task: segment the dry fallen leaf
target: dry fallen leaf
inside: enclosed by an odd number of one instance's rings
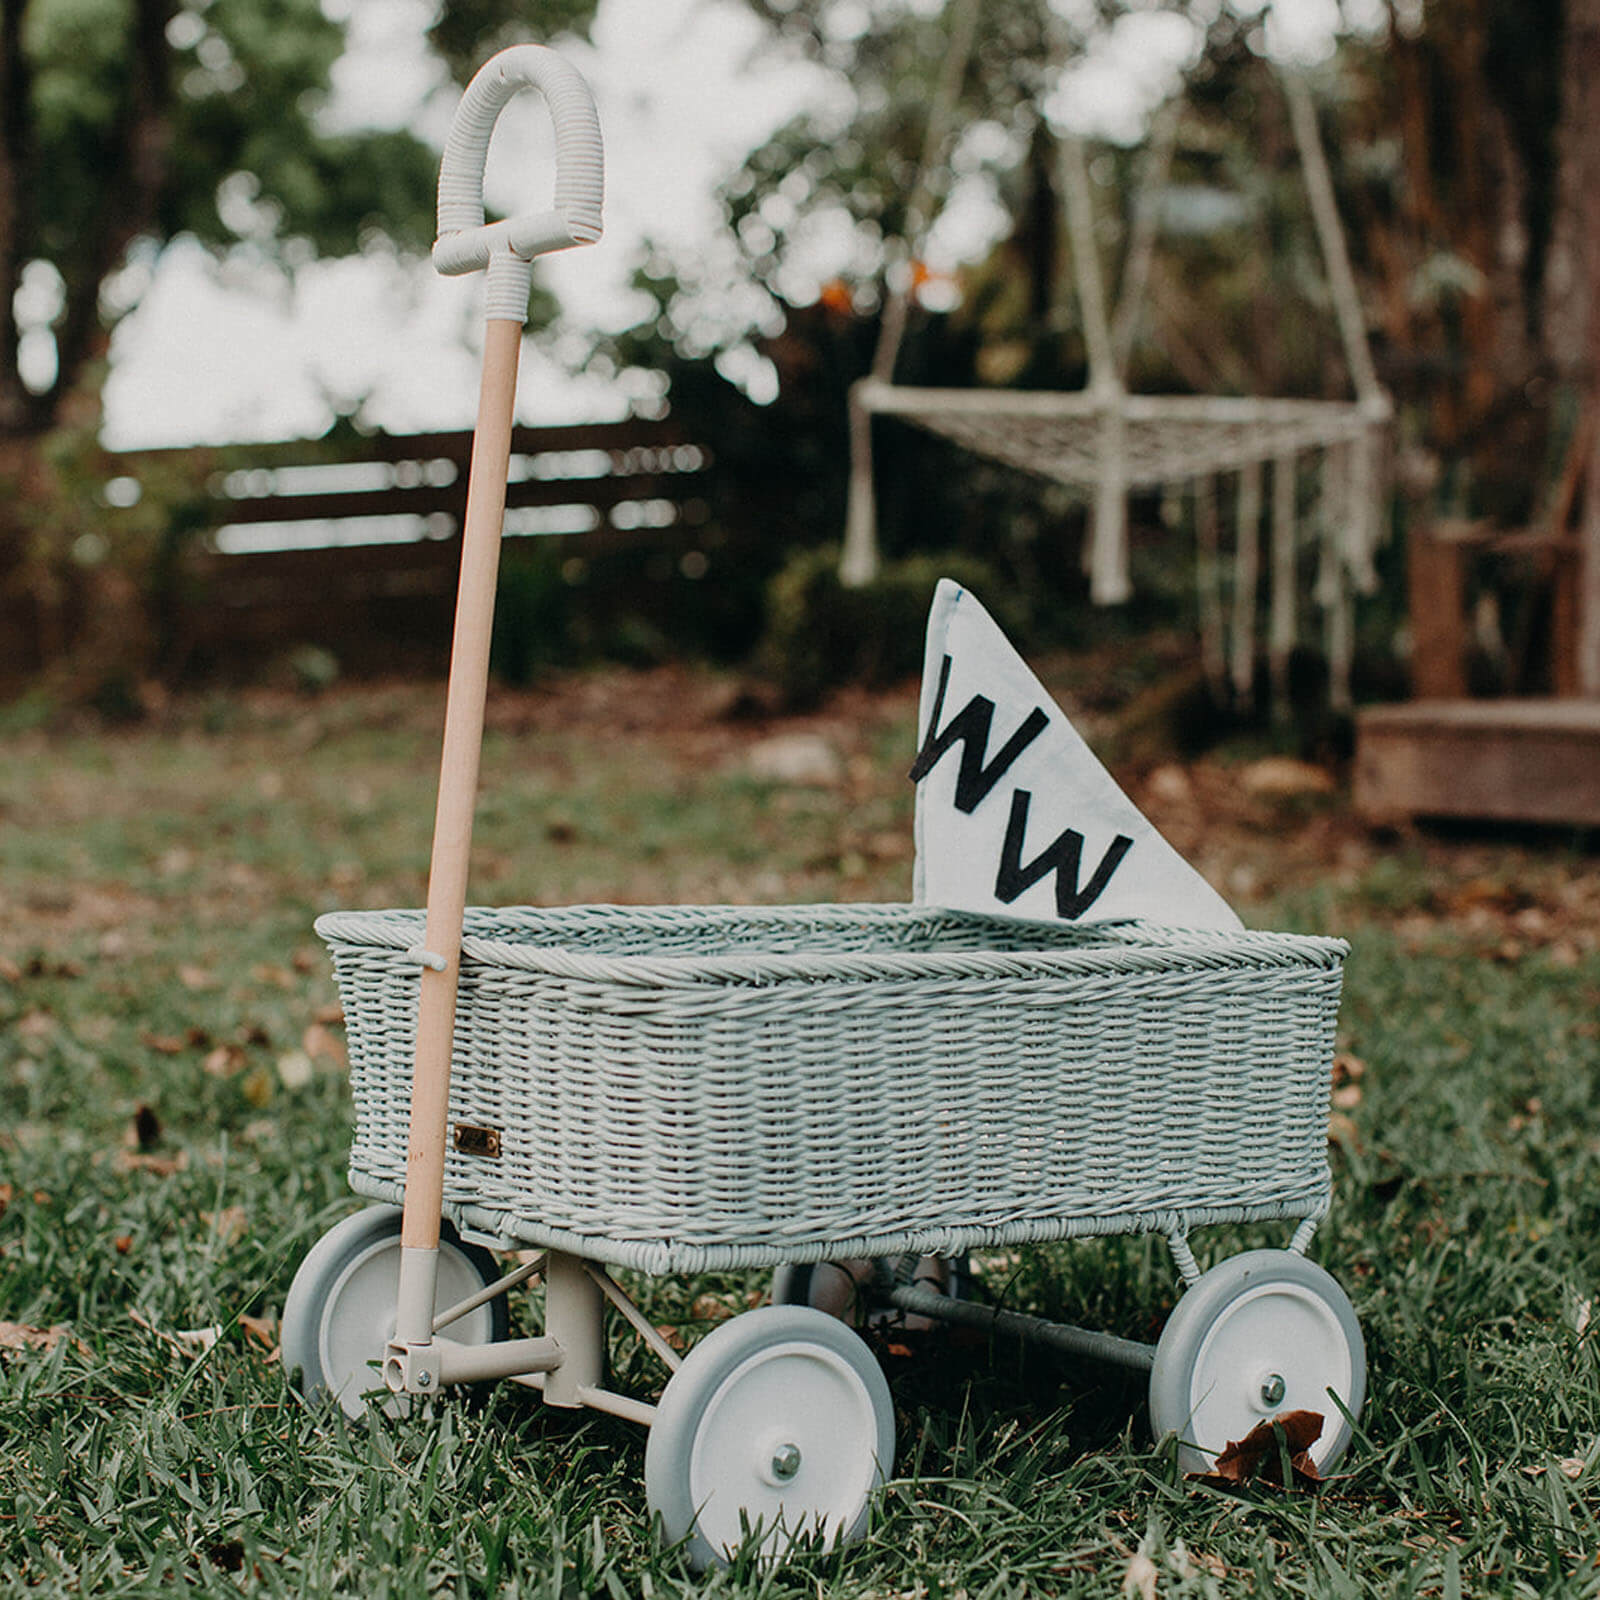
[[[1363,1094],[1360,1084],[1348,1083],[1337,1088],[1332,1092],[1331,1103],[1337,1110],[1348,1111],[1355,1109],[1362,1101]]]
[[[117,1151],[113,1163],[116,1169],[123,1172],[144,1171],[160,1177],[169,1177],[187,1170],[189,1164],[188,1151],[181,1150],[173,1154],[152,1153],[125,1149]]]
[[[50,1013],[40,1010],[29,1010],[13,1026],[13,1032],[23,1040],[41,1041],[50,1037],[57,1031],[57,1021]]]
[[[305,1031],[302,1038],[302,1050],[313,1061],[324,1057],[341,1070],[348,1064],[344,1044],[325,1026],[319,1022],[313,1022]]]
[[[1194,1475],[1208,1482],[1231,1486],[1242,1485],[1257,1480],[1283,1487],[1282,1455],[1287,1452],[1293,1486],[1316,1488],[1322,1478],[1309,1454],[1310,1446],[1321,1436],[1325,1420],[1320,1413],[1298,1409],[1258,1423],[1241,1441],[1230,1441],[1216,1459],[1212,1472]]]
[[[203,1072],[211,1076],[221,1078],[231,1078],[244,1068],[247,1056],[241,1045],[218,1045],[208,1053],[202,1063]]]
[[[139,1036],[140,1042],[161,1055],[176,1055],[182,1052],[185,1047],[185,1040],[181,1036],[157,1034],[147,1030],[141,1030]]]
[[[1334,1056],[1332,1064],[1332,1075],[1335,1086],[1361,1080],[1366,1073],[1366,1064],[1363,1059],[1348,1052],[1340,1052]]]
[[[235,1242],[244,1235],[248,1226],[248,1219],[244,1208],[239,1205],[232,1205],[215,1212],[201,1211],[200,1216],[216,1235],[219,1242],[225,1246]]]
[[[1575,1480],[1582,1476],[1586,1468],[1586,1461],[1582,1458],[1564,1458],[1558,1462],[1558,1468],[1564,1476],[1571,1480]]]
[[[52,1350],[67,1333],[68,1329],[59,1325],[43,1328],[6,1321],[0,1321],[0,1351]]]
[[[1357,1127],[1352,1118],[1343,1112],[1335,1111],[1330,1115],[1328,1127],[1329,1142],[1347,1147],[1358,1152],[1362,1147]]]
[[[131,1320],[153,1335],[177,1355],[185,1359],[192,1359],[209,1351],[221,1336],[222,1328],[216,1325],[170,1333],[159,1328],[137,1310],[131,1310],[128,1314]]]
[[[246,1314],[240,1316],[238,1320],[249,1341],[261,1347],[267,1354],[268,1359],[274,1359],[278,1354],[278,1329],[276,1319],[256,1317]]]
[[[733,1308],[714,1294],[701,1294],[695,1298],[690,1307],[691,1318],[704,1321],[722,1321],[733,1315]]]
[[[213,973],[202,967],[192,964],[181,964],[178,969],[179,980],[186,989],[192,992],[203,992],[214,988],[217,981]]]

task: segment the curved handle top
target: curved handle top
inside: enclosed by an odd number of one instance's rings
[[[603,149],[592,92],[580,73],[550,48],[524,44],[498,52],[474,75],[456,112],[441,161],[437,200],[438,236],[431,255],[438,272],[457,275],[487,267],[494,255],[508,254],[526,262],[538,254],[596,241],[602,233]],[[486,227],[482,181],[490,136],[503,107],[523,88],[539,89],[549,105],[556,138],[556,176],[553,209],[520,213]]]

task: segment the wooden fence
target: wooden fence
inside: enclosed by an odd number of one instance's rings
[[[188,541],[159,605],[167,670],[249,666],[295,645],[323,644],[356,671],[437,665],[449,644],[472,433],[448,432],[188,451],[143,452],[110,458],[108,532],[114,543],[118,504],[137,504],[145,482],[190,478],[200,491],[183,515],[206,530]],[[594,566],[607,566],[607,608],[652,613],[668,603],[662,590],[705,573],[717,537],[707,501],[709,453],[669,420],[636,419],[615,423],[514,429],[507,495],[506,548],[510,560],[538,551],[568,584],[579,586]]]

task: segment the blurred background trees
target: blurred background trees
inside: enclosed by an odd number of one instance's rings
[[[108,670],[100,658],[140,657],[132,641],[150,632],[146,592],[154,574],[170,573],[175,539],[196,531],[181,506],[163,522],[159,498],[149,508],[150,526],[131,528],[124,559],[90,575],[71,553],[102,514],[94,439],[111,333],[138,301],[164,243],[185,234],[222,256],[237,250],[293,270],[318,256],[354,254],[383,237],[405,250],[424,251],[432,239],[437,153],[409,130],[337,130],[326,119],[332,70],[344,47],[346,25],[318,0],[0,0],[0,595],[31,613],[45,661],[57,659],[73,639],[89,641],[72,675],[92,682]],[[500,45],[525,35],[524,7],[511,0],[445,0],[427,36],[432,50],[459,82]],[[598,0],[541,0],[541,21],[556,32],[587,27]]]
[[[345,25],[316,0],[0,0],[0,475],[13,485],[0,516],[0,586],[51,523],[65,425],[92,430],[110,330],[133,302],[156,250],[179,234],[286,266],[383,238],[420,251],[430,236],[434,153],[412,131],[335,131],[323,112]],[[1595,380],[1600,272],[1600,0],[1388,0],[1378,26],[1350,27],[1312,78],[1382,377],[1398,398],[1402,510],[1524,526],[1544,515],[1555,483],[1580,478]],[[896,376],[907,384],[1075,387],[1087,364],[1059,193],[1057,127],[1074,116],[1061,74],[1122,19],[1165,13],[1190,41],[1170,170],[1146,184],[1141,149],[1103,138],[1090,148],[1105,281],[1119,283],[1135,215],[1153,207],[1161,238],[1127,343],[1131,389],[1341,397],[1349,393],[1281,95],[1267,53],[1271,8],[1248,0],[1162,6],[1135,0],[986,0],[947,146],[930,172],[934,240],[965,225],[993,243],[948,274],[916,259],[912,317]],[[646,314],[595,343],[611,361],[665,372],[673,413],[717,454],[720,520],[739,542],[741,605],[759,612],[762,581],[792,553],[825,547],[842,530],[847,458],[845,391],[870,365],[894,242],[905,234],[932,102],[949,52],[949,8],[924,0],[737,0],[763,24],[766,50],[801,56],[827,72],[830,91],[746,157],[721,186],[722,235],[693,250],[646,246],[635,279]],[[1081,508],[1061,489],[973,459],[891,421],[877,424],[883,544],[890,558],[952,549],[995,566],[1036,633],[1184,621],[1192,601],[1147,505],[1139,601],[1123,619],[1092,618],[1081,606]],[[529,24],[514,0],[446,0],[428,33],[430,49],[456,81]],[[540,37],[587,29],[602,0],[540,0]],[[754,637],[758,616],[727,638]]]
[[[325,116],[332,69],[344,47],[345,25],[317,0],[0,0],[0,437],[43,431],[62,419],[68,399],[104,357],[112,325],[133,306],[145,274],[124,270],[180,233],[220,250],[247,245],[291,267],[317,254],[353,254],[376,232],[414,250],[431,243],[437,153],[408,130],[329,131]],[[506,0],[450,0],[429,31],[429,43],[459,82],[501,44],[523,36],[525,8]],[[587,26],[598,0],[541,0],[540,26],[553,33]]]

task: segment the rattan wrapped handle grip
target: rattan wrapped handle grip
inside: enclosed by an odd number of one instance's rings
[[[495,255],[508,254],[525,262],[542,253],[597,241],[602,233],[603,147],[593,95],[583,77],[559,55],[543,46],[525,45],[502,50],[481,68],[468,85],[451,126],[441,164],[437,203],[438,237],[433,249],[433,263],[442,274],[459,274],[486,268]],[[489,226],[484,223],[483,178],[490,137],[502,109],[524,88],[538,89],[548,104],[556,132],[556,174],[553,204],[549,210],[522,212]]]

